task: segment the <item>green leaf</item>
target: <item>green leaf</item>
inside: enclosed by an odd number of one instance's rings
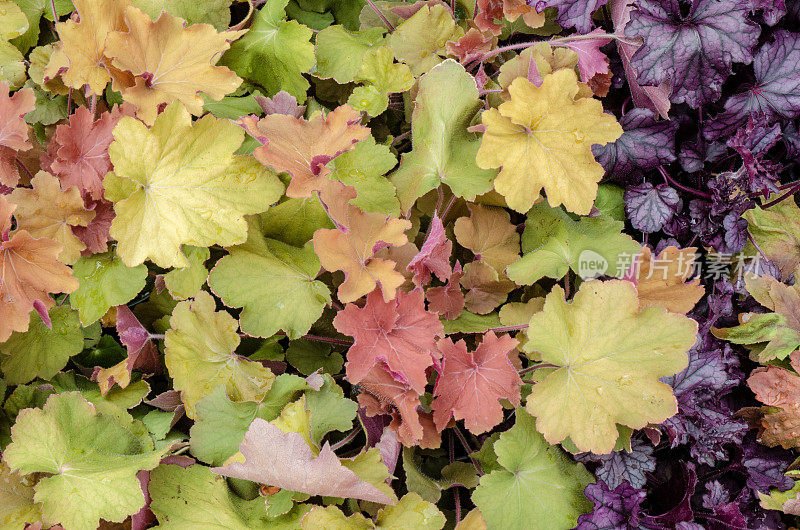
[[[302,374],[307,376],[320,369],[324,372],[331,374],[337,374],[341,370],[344,361],[342,355],[337,352],[332,352],[331,346],[327,344],[303,339],[299,339],[291,342],[286,352],[286,360],[296,369]]]
[[[0,352],[3,356],[1,365],[5,381],[12,386],[27,383],[38,377],[48,380],[65,367],[69,359],[83,350],[84,339],[77,312],[68,307],[56,306],[49,311],[52,328],[48,327],[36,313],[32,312],[28,331],[23,333],[16,332],[5,342],[0,345]]]
[[[349,202],[367,212],[376,212],[397,217],[400,215],[400,204],[395,195],[395,187],[384,175],[396,166],[397,160],[387,145],[377,144],[373,136],[369,136],[363,141],[356,143],[353,149],[341,154],[329,162],[328,166],[332,171],[327,177],[341,182],[356,189],[357,197]]]
[[[303,9],[309,11],[314,11],[320,13],[328,12],[332,13],[336,22],[343,25],[347,30],[355,30],[359,28],[360,23],[359,16],[366,4],[366,0],[296,0],[299,6]]]
[[[0,13],[2,13],[0,20],[0,40],[8,40],[19,36],[26,32],[29,28],[29,24],[26,16],[15,2],[8,0],[0,0]]]
[[[620,277],[628,268],[618,266],[622,263],[631,264],[630,259],[640,251],[641,245],[627,235],[621,233],[624,223],[605,216],[585,217],[574,220],[560,207],[551,208],[545,202],[534,205],[529,212],[522,238],[523,257],[508,267],[506,271],[510,279],[520,285],[531,285],[543,277],[562,278],[570,269],[584,279],[600,274]]]
[[[10,89],[14,90],[21,87],[25,82],[27,78],[25,61],[24,57],[17,48],[7,42],[0,41],[0,81],[7,81],[9,85]]]
[[[400,24],[388,38],[388,42],[394,51],[397,58],[410,66],[413,74],[419,76],[427,72],[442,61],[442,57],[446,55],[446,42],[452,40],[458,40],[464,33],[463,29],[457,25],[448,7],[442,4],[424,6],[411,17]],[[452,98],[460,93],[443,90],[443,95]],[[473,88],[477,90],[473,79]]]
[[[229,255],[219,261],[209,275],[209,285],[230,307],[244,307],[240,319],[242,331],[252,336],[269,337],[283,329],[292,340],[298,338],[308,332],[312,324],[321,317],[324,306],[331,301],[329,287],[315,279],[322,267],[311,243],[299,248],[274,240],[265,240],[258,231],[251,228],[247,245],[241,248],[232,248]]]
[[[357,407],[355,402],[344,397],[343,390],[333,379],[329,374],[323,374],[324,383],[319,391],[311,390],[306,390],[306,407],[311,412],[310,431],[311,438],[318,446],[326,433],[335,430],[342,432],[351,429],[356,415]]]
[[[332,229],[334,226],[317,197],[302,199],[287,199],[272,207],[260,216],[262,231],[265,237],[277,240],[298,247],[305,245],[312,237],[315,231],[321,228]]]
[[[509,530],[534,528],[567,529],[574,527],[580,514],[590,511],[594,505],[583,494],[584,488],[593,481],[592,475],[580,464],[573,463],[558,447],[549,445],[537,431],[533,418],[521,409],[517,409],[515,426],[502,434],[494,446],[501,468],[481,477],[480,484],[473,493],[472,500],[481,511],[489,527]]]
[[[204,264],[210,257],[210,252],[208,248],[200,247],[184,246],[182,250],[190,265],[182,269],[175,269],[164,275],[165,285],[173,298],[181,300],[187,299],[197,293],[204,285],[208,276],[208,271]]]
[[[800,210],[794,200],[784,200],[772,206],[768,209],[763,209],[758,206],[742,215],[748,221],[748,231],[760,250],[756,250],[749,241],[748,245],[752,254],[763,252],[766,258],[778,266],[781,272],[781,279],[786,280],[800,264]]]
[[[67,117],[67,97],[62,95],[54,95],[41,89],[30,80],[25,83],[25,88],[31,88],[34,92],[36,99],[35,108],[24,116],[24,120],[29,124],[51,125]]]
[[[365,55],[371,48],[379,46],[384,42],[383,35],[386,31],[382,28],[373,28],[363,31],[349,31],[340,25],[335,25],[320,31],[316,38],[316,70],[313,75],[323,78],[332,78],[341,84],[353,81],[358,73]]]
[[[238,356],[234,353],[240,341],[237,331],[238,324],[227,312],[215,312],[215,299],[204,291],[200,291],[194,300],[179,303],[174,310],[170,319],[171,329],[166,332],[165,343],[165,363],[174,382],[174,388],[181,391],[181,398],[185,405],[187,417],[196,418],[195,407],[199,400],[220,385],[224,385],[229,395],[238,400],[260,400],[267,392],[275,377],[270,370],[259,363]]]
[[[499,317],[497,313],[491,313],[484,315],[478,315],[465,310],[455,320],[442,320],[445,334],[460,333],[483,333],[490,329],[502,327]]]
[[[493,177],[498,173],[494,170],[482,170],[476,166],[475,157],[481,142],[467,130],[474,116],[482,106],[474,79],[460,64],[452,60],[448,60],[434,68],[419,80],[419,89],[412,117],[413,151],[403,155],[400,166],[390,177],[397,189],[402,209],[407,212],[419,197],[445,183],[456,196],[472,200],[491,189]]]
[[[143,264],[133,267],[127,267],[112,249],[104,254],[96,254],[92,256],[80,258],[73,267],[73,273],[80,283],[78,290],[70,295],[70,305],[79,312],[81,322],[84,326],[88,326],[102,317],[111,307],[125,304],[135,297],[145,286],[147,275],[147,267]]]
[[[161,465],[150,473],[149,491],[152,499],[150,507],[160,522],[159,528],[180,530],[188,528],[195,528],[229,530],[280,529],[298,528],[301,517],[310,509],[304,505],[298,505],[287,514],[278,518],[269,518],[265,509],[265,500],[260,497],[250,500],[241,499],[230,490],[224,477],[213,474],[209,468],[196,464],[185,468],[175,465]]]
[[[17,38],[13,39],[12,43],[22,52],[27,52],[29,48],[35,45],[39,37],[40,27],[40,20],[43,16],[51,21],[53,20],[50,0],[14,0],[28,19],[28,28],[26,32]],[[71,0],[54,0],[56,13],[59,17],[71,12],[75,9]]]
[[[88,529],[98,527],[101,518],[113,522],[120,522],[141,508],[145,501],[136,472],[155,468],[168,449],[145,452],[137,437],[111,417],[99,413],[76,391],[51,396],[42,409],[27,409],[19,412],[12,436],[12,443],[7,448],[3,456],[10,468],[23,474],[38,473],[49,474],[35,485],[35,500],[42,504],[42,512],[45,519],[52,522],[60,522],[66,529]]]
[[[219,101],[216,101],[207,96],[204,96],[204,109],[221,119],[237,119],[244,116],[252,114],[261,114],[263,111],[252,95],[240,96],[242,97],[232,96],[227,96]]]
[[[413,448],[403,447],[403,466],[406,476],[406,485],[409,490],[415,493],[428,502],[437,503],[441,497],[441,492],[446,490],[455,484],[459,484],[471,489],[478,485],[478,477],[476,469],[471,463],[463,462],[454,462],[444,466],[441,471],[441,477],[437,479],[427,475],[416,462],[415,452]]]
[[[264,88],[268,96],[272,96],[281,90],[285,90],[299,100],[305,100],[309,84],[302,75],[315,66],[314,46],[310,41],[313,34],[309,28],[293,20],[285,21],[285,9],[290,0],[268,0],[255,16],[254,21],[246,35],[232,44],[230,49],[223,57],[220,64],[227,66],[244,79]]]
[[[206,0],[199,2],[192,0],[132,0],[133,5],[148,14],[153,21],[157,20],[163,11],[186,20],[189,24],[208,23],[212,25],[219,31],[227,30],[230,25],[231,19],[230,9],[232,0]]]
[[[203,462],[219,467],[231,456],[238,452],[238,447],[253,420],[258,417],[267,421],[271,421],[278,417],[283,408],[300,397],[302,391],[310,388],[304,379],[288,374],[278,376],[261,402],[248,401],[234,402],[226,394],[224,387],[220,386],[199,401],[196,408],[197,418],[190,431],[190,442],[192,454]]]

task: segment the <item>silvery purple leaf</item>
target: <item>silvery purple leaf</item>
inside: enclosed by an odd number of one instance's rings
[[[637,186],[629,187],[624,194],[624,198],[626,206],[626,212],[634,228],[646,233],[658,232],[668,222],[681,207],[681,200],[676,190],[664,184],[654,186],[649,182],[645,182]]]

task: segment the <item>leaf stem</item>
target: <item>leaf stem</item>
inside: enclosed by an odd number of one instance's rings
[[[681,184],[672,179],[667,173],[663,166],[659,166],[658,169],[665,181],[668,184],[684,191],[707,199],[711,199],[713,197],[709,194],[701,191]]]
[[[548,363],[538,363],[540,364],[533,365],[519,371],[518,372],[519,375],[523,375],[531,372],[541,368],[547,368],[556,367],[558,366]]]
[[[479,462],[472,457],[472,450],[466,438],[459,428],[457,424],[454,423],[453,430],[459,439],[467,454],[470,460],[478,473],[481,477],[484,473],[481,466]]]
[[[382,21],[391,32],[395,31],[395,28],[388,20],[378,7],[374,4],[373,0],[366,0]]]
[[[487,332],[501,333],[506,332],[522,330],[529,328],[529,324],[523,324],[521,325],[507,326],[495,328],[491,328],[487,329]]]
[[[59,22],[55,4],[55,0],[50,0],[50,5],[52,13],[54,23],[58,23]]]
[[[765,209],[775,205],[781,202],[790,196],[791,196],[800,191],[800,181],[791,188],[785,193],[777,198],[762,205],[761,208]]]
[[[331,450],[335,451],[342,447],[346,445],[357,437],[361,430],[360,424],[357,424],[347,436],[338,442],[330,446]]]

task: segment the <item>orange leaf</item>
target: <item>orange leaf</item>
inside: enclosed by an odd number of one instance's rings
[[[366,213],[348,203],[356,196],[354,188],[326,179],[326,183],[320,197],[331,218],[337,225],[337,229],[320,229],[315,232],[313,238],[314,249],[323,267],[329,271],[344,271],[346,280],[338,287],[338,299],[344,303],[351,302],[373,291],[379,283],[385,299],[387,301],[394,299],[396,289],[406,281],[402,274],[395,270],[395,261],[374,257],[374,253],[379,249],[386,246],[400,246],[407,243],[407,238],[404,232],[412,227],[409,220],[389,219],[380,213]]]
[[[648,247],[643,248],[630,272],[626,275],[626,279],[637,285],[637,290],[641,308],[653,305],[661,305],[669,311],[684,314],[690,311],[705,293],[704,287],[700,283],[699,277],[689,282],[685,281],[694,273],[694,262],[696,258],[696,248],[679,249],[671,245],[660,252],[657,258],[653,258],[652,253]]]
[[[360,125],[361,114],[350,106],[343,105],[324,116],[317,114],[310,119],[306,120],[283,114],[271,114],[259,120],[254,116],[247,116],[240,119],[238,123],[243,126],[248,133],[264,145],[255,149],[254,156],[265,165],[271,166],[279,172],[287,172],[292,176],[292,180],[286,192],[287,196],[295,198],[311,197],[314,191],[320,190],[330,171],[325,165],[340,154],[352,149],[354,144],[366,138],[370,133],[370,129]]]
[[[72,275],[72,270],[56,260],[62,248],[61,244],[48,238],[34,239],[26,230],[17,230],[9,239],[7,235],[15,207],[5,196],[0,195],[0,283],[0,342],[7,340],[14,331],[22,332],[27,331],[30,319],[30,313],[35,307],[35,302],[39,302],[37,310],[52,308],[55,303],[48,293],[70,293],[78,288],[78,281]]]
[[[163,12],[157,21],[152,22],[148,15],[131,6],[125,9],[124,19],[129,31],[115,31],[108,36],[106,54],[113,59],[112,66],[131,73],[135,76],[134,85],[122,89],[123,99],[138,106],[137,116],[148,124],[153,124],[160,106],[176,101],[182,102],[191,114],[198,116],[203,112],[204,99],[198,95],[200,91],[217,101],[238,88],[242,80],[226,67],[213,66],[230,46],[229,43],[243,35],[245,31],[228,31],[219,33],[210,24],[194,24],[184,28],[184,20]]]

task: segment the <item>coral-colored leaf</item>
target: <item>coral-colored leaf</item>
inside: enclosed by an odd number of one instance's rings
[[[8,198],[18,205],[15,214],[18,229],[27,230],[31,236],[38,238],[45,237],[63,244],[58,260],[68,265],[73,265],[86,247],[81,240],[74,235],[72,228],[80,226],[85,227],[94,219],[96,213],[86,209],[78,189],[73,186],[63,192],[57,178],[41,170],[31,181],[33,188],[16,188]]]
[[[368,295],[366,304],[362,309],[350,303],[334,318],[334,325],[339,332],[356,338],[347,355],[347,378],[353,383],[359,383],[376,363],[384,362],[397,377],[410,385],[418,394],[422,394],[427,381],[425,372],[439,354],[434,339],[443,336],[443,327],[436,315],[426,311],[422,292],[398,293],[396,300],[385,301],[379,291],[375,290]]]
[[[636,285],[641,308],[652,305],[663,305],[668,311],[685,314],[690,311],[705,293],[704,287],[700,285],[700,277],[687,281],[695,272],[696,249],[692,247],[683,249],[672,246],[665,248],[657,257],[653,257],[652,252],[645,245],[625,279],[633,282]]]
[[[16,152],[28,150],[33,147],[28,138],[28,126],[23,119],[24,115],[33,110],[35,105],[35,96],[33,90],[29,88],[23,89],[9,96],[9,84],[3,80],[0,84],[0,124],[0,185],[15,187],[19,178],[19,172],[16,160]]]
[[[455,343],[448,338],[439,341],[438,346],[443,355],[442,367],[434,392],[434,399],[431,405],[434,415],[435,424],[440,431],[445,428],[451,417],[465,420],[465,426],[476,435],[490,430],[502,421],[503,417],[500,399],[507,399],[515,406],[519,404],[521,379],[509,360],[509,355],[519,343],[508,335],[496,336],[492,331],[483,335],[483,340],[474,352],[469,352],[465,342],[461,340]]]
[[[434,274],[442,281],[447,281],[451,277],[452,271],[449,261],[452,250],[452,243],[446,236],[441,218],[434,214],[426,238],[419,252],[410,262],[406,269],[414,272],[414,284],[419,285],[427,285]]]

